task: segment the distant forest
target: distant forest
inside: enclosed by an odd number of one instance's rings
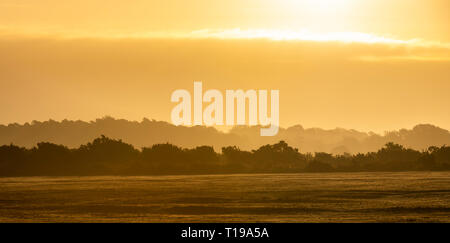
[[[348,172],[371,171],[403,171],[420,170],[425,171],[450,170],[450,146],[431,146],[427,150],[419,151],[408,149],[399,144],[388,143],[376,152],[335,155],[323,152],[315,153],[301,153],[283,141],[273,144],[264,145],[255,150],[247,151],[242,150],[235,146],[227,146],[222,148],[220,153],[216,152],[212,146],[199,146],[191,149],[183,148],[167,143],[157,144],[139,149],[120,140],[101,136],[91,142],[76,148],[69,148],[65,146],[46,142],[41,142],[31,149],[14,145],[4,145],[0,147],[0,176],[45,176],[68,175],[80,176],[87,175],[153,175],[188,174],[245,173],[282,173],[305,172]]]
[[[64,120],[59,122],[54,120],[44,121],[35,121],[23,124],[14,123],[6,125],[0,125],[0,145],[14,144],[20,146],[31,148],[41,141],[64,145],[70,148],[76,148],[97,138],[102,134],[112,139],[122,139],[137,148],[150,147],[155,144],[170,143],[183,148],[193,148],[204,145],[213,146],[218,153],[222,147],[236,146],[243,150],[254,150],[266,144],[274,144],[282,140],[304,153],[324,152],[336,155],[364,153],[378,151],[381,147],[390,142],[402,145],[407,148],[418,150],[425,150],[432,146],[440,147],[444,145],[450,145],[450,131],[428,124],[417,125],[411,129],[402,129],[394,131],[388,131],[383,134],[370,133],[340,128],[326,130],[319,128],[305,128],[300,125],[293,126],[288,128],[280,128],[278,135],[271,137],[261,137],[259,127],[238,126],[225,133],[219,131],[212,127],[198,126],[191,127],[175,126],[167,122],[144,119],[139,122],[105,117],[91,122]]]

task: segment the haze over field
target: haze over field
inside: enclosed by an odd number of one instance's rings
[[[60,122],[52,120],[42,122],[36,121],[22,125],[18,124],[0,125],[0,145],[7,145],[11,143],[20,146],[33,147],[40,142],[50,142],[67,146],[71,148],[76,148],[102,135],[117,139],[121,139],[137,148],[149,147],[155,144],[168,142],[181,147],[188,148],[205,145],[212,146],[218,151],[227,146],[237,146],[244,150],[255,149],[263,145],[276,143],[282,139],[302,152],[324,152],[336,154],[375,152],[390,141],[412,149],[423,150],[431,146],[437,146],[450,145],[450,134],[447,130],[428,124],[417,125],[410,129],[401,129],[387,132],[383,134],[369,133],[339,128],[329,130],[318,128],[308,128],[298,125],[287,128],[281,128],[278,135],[273,137],[260,137],[259,127],[251,127],[243,126],[234,128],[228,132],[221,132],[211,127],[197,126],[193,127],[175,126],[167,122],[144,119],[140,122],[106,117],[90,122],[64,120]]]

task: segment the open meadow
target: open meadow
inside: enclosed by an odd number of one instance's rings
[[[450,222],[450,172],[403,172],[399,173],[312,173],[290,174],[244,174],[222,175],[154,176],[135,177],[117,176],[85,177],[20,177],[0,178],[0,222]]]

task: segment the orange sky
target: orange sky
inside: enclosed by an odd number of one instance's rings
[[[68,1],[45,0],[37,1],[1,0],[0,8],[0,123],[67,118],[89,120],[105,115],[138,120],[145,117],[169,121],[171,108],[170,95],[175,88],[192,89],[193,80],[203,81],[204,89],[280,89],[280,120],[282,127],[297,124],[326,128],[343,127],[378,132],[412,126],[418,123],[431,123],[450,130],[450,99],[448,95],[450,88],[450,2],[446,0],[376,0],[359,1],[355,0],[239,0],[216,1],[212,0],[119,1],[92,0],[88,1]]]

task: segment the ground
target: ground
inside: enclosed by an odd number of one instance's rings
[[[0,178],[0,222],[450,222],[450,172],[403,172],[401,173],[325,173],[217,175],[181,176],[114,177],[44,177]]]

